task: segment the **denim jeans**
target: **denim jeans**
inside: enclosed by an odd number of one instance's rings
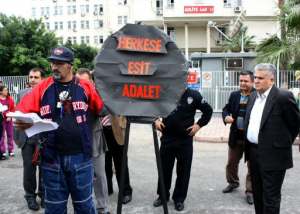
[[[67,214],[67,204],[69,196],[71,194],[75,214],[96,214],[92,196],[93,180],[93,169],[92,160],[83,154],[77,154],[75,155],[58,155],[56,160],[50,163],[46,161],[42,161],[42,174],[44,182],[45,188],[45,214]]]

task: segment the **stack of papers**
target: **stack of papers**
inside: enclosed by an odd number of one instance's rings
[[[7,110],[8,109],[7,105],[2,105],[0,102],[0,112],[3,112]]]
[[[58,124],[57,123],[52,121],[46,120],[41,119],[36,113],[23,113],[19,111],[15,111],[17,112],[10,112],[5,116],[13,118],[15,120],[19,120],[25,123],[29,123],[34,125],[33,126],[25,130],[26,135],[29,137],[42,132],[54,130],[58,128]]]

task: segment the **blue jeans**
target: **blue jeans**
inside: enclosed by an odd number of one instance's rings
[[[46,161],[42,161],[42,174],[44,182],[45,188],[45,214],[67,214],[67,204],[69,195],[71,195],[75,214],[96,214],[92,196],[93,180],[93,167],[91,159],[87,157],[83,154],[77,154],[75,155],[58,155],[56,160],[50,163]]]

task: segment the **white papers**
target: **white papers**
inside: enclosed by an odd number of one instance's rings
[[[15,111],[17,112],[10,112],[5,116],[10,117],[16,120],[19,120],[25,123],[29,123],[33,124],[33,126],[25,130],[26,135],[29,137],[42,132],[54,130],[58,128],[58,124],[52,121],[46,120],[41,119],[36,113],[23,113],[19,111]]]
[[[7,105],[2,105],[0,102],[0,112],[3,112],[7,110],[8,109]]]

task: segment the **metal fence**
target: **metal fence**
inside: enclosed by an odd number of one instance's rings
[[[28,77],[26,76],[0,76],[0,80],[2,83],[4,85],[8,87],[10,95],[14,98],[14,101],[16,101],[18,92],[26,87],[26,85],[28,81]]]
[[[203,96],[207,101],[213,108],[215,112],[221,112],[223,107],[224,107],[228,100],[230,93],[235,90],[239,90],[239,71],[232,70],[230,71],[218,71],[204,72],[200,72],[200,91]],[[276,76],[275,83],[278,87],[287,89],[296,88],[300,88],[300,82],[295,81],[295,71],[280,71]]]
[[[220,71],[200,72],[199,78],[200,86],[200,91],[203,96],[207,101],[213,108],[215,112],[221,112],[223,107],[227,103],[230,93],[235,90],[239,90],[239,71],[233,70],[228,71]],[[0,81],[2,81],[2,84],[6,85],[15,101],[16,101],[17,93],[21,90],[25,88],[28,81],[28,76],[0,76]],[[295,71],[281,71],[277,73],[275,82],[278,87],[288,89],[296,88],[300,88],[300,81],[295,81]]]

